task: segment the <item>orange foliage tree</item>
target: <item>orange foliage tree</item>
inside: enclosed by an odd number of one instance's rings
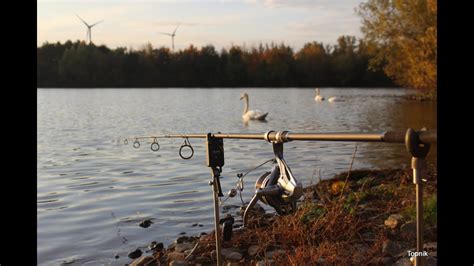
[[[371,68],[383,68],[384,72],[398,84],[405,87],[418,89],[435,95],[437,87],[437,0],[369,0],[365,3],[361,3],[357,9],[357,13],[362,17],[362,30],[365,39],[370,47],[370,52],[374,55],[370,63]]]

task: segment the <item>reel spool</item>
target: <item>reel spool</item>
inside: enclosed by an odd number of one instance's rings
[[[279,215],[288,214],[296,208],[296,201],[303,195],[303,187],[301,183],[297,181],[283,157],[283,143],[273,143],[273,145],[276,163],[272,168],[271,172],[266,172],[258,178],[255,184],[256,191],[250,202],[245,210],[243,218],[244,226],[247,226],[249,211],[257,202],[259,200],[268,205],[272,206]]]

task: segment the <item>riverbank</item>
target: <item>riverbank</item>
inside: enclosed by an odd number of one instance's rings
[[[405,99],[410,100],[423,102],[425,101],[432,102],[436,102],[437,100],[437,93],[429,92],[431,93],[423,93],[417,92],[419,93],[412,94],[405,96]]]
[[[250,227],[234,232],[231,240],[222,244],[222,253],[227,265],[305,265],[310,264],[327,265],[410,265],[408,251],[414,251],[416,242],[415,209],[415,188],[412,181],[412,169],[387,169],[383,170],[355,170],[338,174],[333,179],[320,181],[315,185],[305,187],[305,194],[297,209],[293,214],[281,217],[270,214],[257,215]],[[152,246],[153,254],[135,259],[130,265],[215,265],[215,241],[213,232],[199,236],[192,237],[182,236],[166,248],[158,243]],[[428,169],[424,186],[425,228],[424,241],[428,265],[436,265],[437,235],[437,178],[436,169]]]

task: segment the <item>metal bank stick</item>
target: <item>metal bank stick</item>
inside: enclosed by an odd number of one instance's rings
[[[219,226],[219,204],[218,197],[222,197],[223,195],[220,183],[220,174],[222,171],[222,167],[224,164],[224,154],[223,139],[213,137],[211,133],[208,133],[206,137],[206,148],[207,166],[212,168],[212,179],[209,183],[213,188],[214,215],[215,234],[216,244],[216,249],[217,265],[222,266],[221,249],[221,242]]]

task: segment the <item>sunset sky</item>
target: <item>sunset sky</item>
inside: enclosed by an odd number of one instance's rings
[[[306,42],[317,41],[333,45],[339,35],[353,35],[361,38],[360,19],[355,13],[355,9],[363,0],[230,0],[183,1],[141,0],[137,1],[129,0],[114,1],[110,0],[82,0],[78,1],[64,0],[37,0],[37,41],[38,47],[47,41],[52,42],[71,40],[84,40],[86,36],[86,27],[75,15],[76,13],[90,24],[103,20],[105,21],[92,29],[92,39],[95,44],[104,44],[112,48],[119,47],[131,47],[138,49],[148,42],[154,47],[171,46],[170,36],[160,34],[160,32],[172,32],[178,23],[182,23],[175,36],[175,49],[182,49],[192,44],[199,47],[210,43],[219,49],[233,44],[251,46],[255,46],[261,43],[282,42],[299,50]]]

